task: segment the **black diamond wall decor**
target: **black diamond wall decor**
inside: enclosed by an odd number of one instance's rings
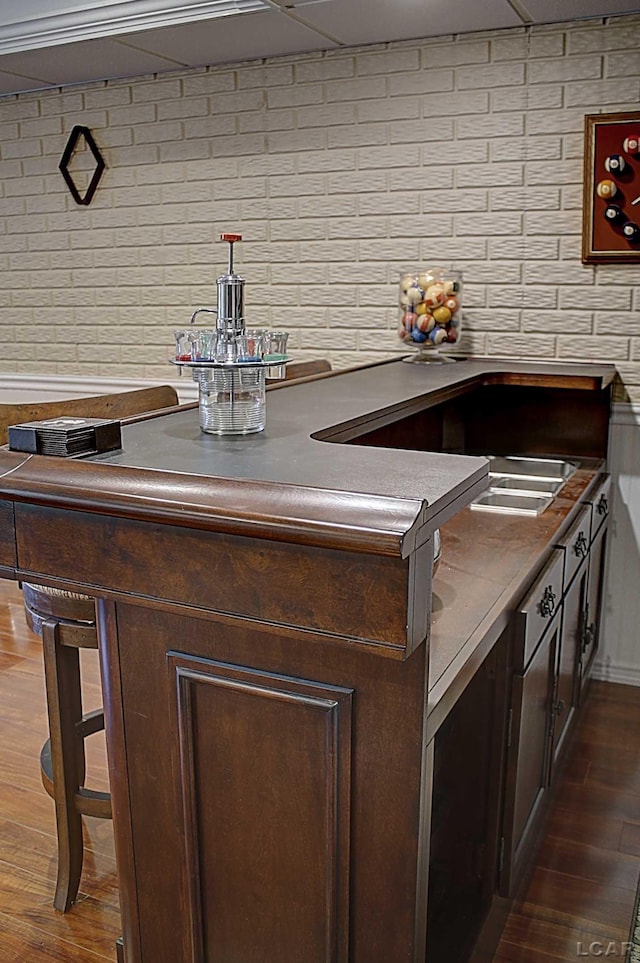
[[[87,127],[75,125],[72,130],[60,162],[59,168],[75,201],[81,205],[89,205],[92,199],[106,165],[94,140],[90,131]],[[96,167],[84,196],[80,194],[68,169],[69,163],[79,143],[82,137],[93,156],[96,163]]]

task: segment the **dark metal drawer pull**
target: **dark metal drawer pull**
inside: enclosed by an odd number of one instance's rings
[[[540,614],[543,618],[547,618],[553,616],[555,609],[556,596],[551,585],[545,587],[543,595],[539,605],[539,610]]]
[[[588,553],[588,545],[587,540],[583,532],[580,531],[573,545],[573,549],[576,556],[585,558]]]
[[[596,634],[596,625],[594,621],[584,627],[583,634],[583,652],[594,642]]]
[[[609,509],[608,500],[606,494],[603,493],[600,498],[595,509],[600,516],[605,517],[608,515]]]

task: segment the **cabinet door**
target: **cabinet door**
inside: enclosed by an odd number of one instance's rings
[[[579,679],[579,697],[582,698],[593,664],[599,645],[602,607],[608,526],[603,524],[591,545],[587,599],[585,611]]]
[[[551,768],[552,772],[564,749],[578,701],[578,680],[586,604],[589,571],[588,558],[585,558],[577,571],[564,599],[563,607],[562,630],[558,647],[555,684],[551,708],[551,717],[553,734]]]
[[[555,662],[561,622],[561,610],[559,608],[523,675],[515,673],[512,678],[512,699],[508,743],[508,754],[501,882],[501,892],[505,895],[513,894],[523,871],[535,834],[549,780],[550,705],[553,693]]]
[[[590,500],[592,505],[592,540],[594,539],[597,532],[608,520],[611,506],[611,475],[604,475],[601,483]]]
[[[505,740],[507,637],[505,632],[478,670],[439,729],[435,737],[431,826],[427,937],[427,960],[465,963],[489,908],[496,888],[496,874],[498,861],[499,813],[502,787],[503,749]]]

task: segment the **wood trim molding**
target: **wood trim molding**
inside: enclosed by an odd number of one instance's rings
[[[377,495],[288,486],[283,498],[283,486],[275,483],[139,469],[133,472],[126,467],[75,461],[70,472],[67,460],[38,456],[16,457],[17,453],[0,451],[0,474],[4,498],[44,506],[167,524],[178,527],[212,530],[228,534],[271,538],[276,540],[390,556],[408,557],[414,548],[418,532],[424,526],[427,507],[420,498],[389,498]]]
[[[87,3],[79,8],[51,13],[42,3],[40,11],[32,12],[24,18],[0,23],[0,54],[4,54],[49,47],[53,45],[114,36],[140,30],[149,30],[161,27],[170,27],[234,13],[246,13],[267,10],[269,5],[262,0],[203,0],[185,0],[178,6],[165,0],[157,0],[151,4],[146,0],[121,0],[117,3],[96,5]]]

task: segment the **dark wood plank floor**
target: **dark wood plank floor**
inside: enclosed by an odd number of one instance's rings
[[[493,963],[547,963],[591,958],[624,959],[622,944],[627,939],[640,867],[640,688],[596,683],[583,715],[548,823],[547,833],[528,888],[509,916]],[[58,914],[51,906],[56,866],[56,849],[53,804],[40,785],[39,750],[47,734],[40,640],[26,627],[19,588],[0,579],[0,963],[97,963],[116,960],[114,944],[120,930],[111,822],[86,819],[86,857],[79,901],[67,915]],[[93,786],[106,789],[106,760],[100,735],[89,740],[89,769]],[[82,652],[87,706],[91,708],[100,703],[99,679],[95,653]]]
[[[548,819],[545,837],[532,876],[522,899],[515,904],[505,926],[493,963],[554,963],[584,959],[624,959],[640,870],[640,688],[593,682]]]

